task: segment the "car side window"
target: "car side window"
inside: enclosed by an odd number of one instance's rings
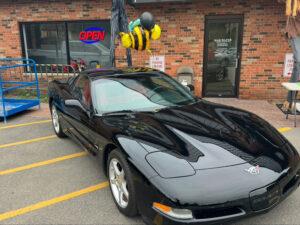
[[[77,79],[73,89],[72,92],[73,97],[78,100],[82,103],[82,105],[88,109],[90,109],[91,102],[90,87],[90,82],[87,76],[83,75],[79,75],[81,76]]]
[[[171,90],[175,90],[174,86],[173,86],[168,82],[165,80],[153,77],[152,79],[151,77],[152,82],[157,85],[157,87],[162,86],[166,88]],[[152,87],[155,88],[156,88],[156,87]]]

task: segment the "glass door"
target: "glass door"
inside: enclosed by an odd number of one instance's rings
[[[203,81],[203,97],[238,97],[238,93],[240,69],[241,48],[242,38],[242,32],[243,16],[238,15],[236,16],[206,16],[205,33],[204,58]]]

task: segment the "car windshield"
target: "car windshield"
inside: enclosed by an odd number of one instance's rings
[[[94,105],[98,113],[102,113],[121,111],[151,111],[172,106],[179,106],[192,104],[196,101],[196,97],[180,84],[168,76],[161,74],[151,74],[120,75],[120,76],[107,77],[94,81],[92,85],[94,96]]]

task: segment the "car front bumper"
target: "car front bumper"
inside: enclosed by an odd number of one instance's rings
[[[248,197],[231,201],[224,203],[212,205],[206,205],[202,206],[190,204],[185,206],[179,206],[182,208],[190,209],[193,213],[193,219],[179,219],[173,218],[153,207],[150,203],[154,201],[173,207],[179,207],[168,199],[158,191],[153,196],[153,189],[151,194],[149,196],[153,200],[147,199],[148,204],[141,208],[140,212],[145,223],[148,224],[172,225],[181,224],[211,224],[220,223],[237,220],[243,218],[268,212],[270,210],[276,206],[286,198],[300,186],[300,172],[292,174],[283,177],[278,181],[257,189],[250,192]]]

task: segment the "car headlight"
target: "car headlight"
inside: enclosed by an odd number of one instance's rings
[[[175,153],[173,153],[169,151],[165,151],[161,152],[152,152],[146,155],[146,160],[151,167],[157,172],[157,174],[164,178],[168,178],[185,177],[194,175],[196,173],[193,167],[184,159],[175,156]]]
[[[173,218],[180,219],[193,219],[193,215],[191,210],[187,209],[184,209],[172,208],[156,202],[153,203],[153,208],[164,214],[165,214]]]

